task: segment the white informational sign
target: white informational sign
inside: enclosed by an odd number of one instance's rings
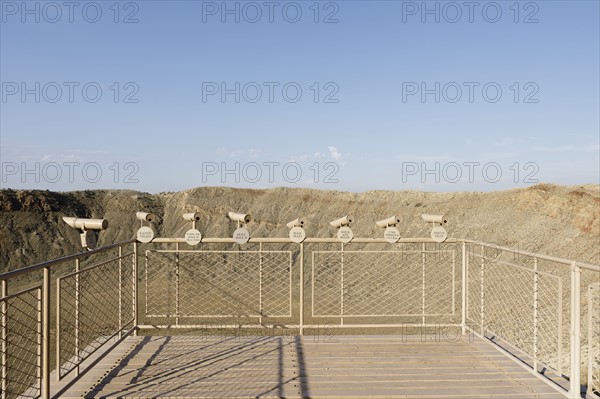
[[[234,231],[233,237],[234,241],[238,244],[244,244],[248,242],[250,238],[250,236],[249,231],[244,228],[238,228],[238,229]]]
[[[147,226],[144,226],[137,230],[137,240],[142,243],[149,243],[153,240],[154,236],[154,232],[151,228]]]
[[[387,227],[384,233],[384,237],[386,241],[393,244],[393,243],[397,243],[400,239],[400,231],[395,227]]]
[[[344,227],[339,228],[337,236],[339,240],[343,243],[347,243],[351,242],[354,237],[353,232],[350,227],[346,226],[342,226]]]
[[[295,227],[290,230],[289,236],[292,242],[297,243],[302,243],[306,238],[306,234],[303,228],[299,227]]]
[[[446,240],[448,236],[446,231],[443,227],[439,226],[437,226],[432,229],[431,234],[431,239],[438,243],[442,243]]]
[[[189,229],[185,234],[185,240],[188,245],[193,246],[197,245],[201,242],[202,238],[201,232],[196,229]]]

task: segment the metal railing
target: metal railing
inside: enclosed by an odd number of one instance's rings
[[[124,242],[42,263],[0,274],[1,291],[1,390],[0,395],[2,399],[22,398],[49,398],[53,356],[56,361],[55,377],[58,381],[70,373],[79,374],[79,365],[112,337],[122,338],[135,330],[136,321],[131,318],[135,315],[136,301],[135,282],[137,259],[136,253],[137,243],[134,239]],[[122,253],[125,247],[133,248],[130,252]]]
[[[240,247],[230,238],[204,238],[198,247],[189,247],[182,238],[156,238],[140,252],[138,265],[138,243],[132,240],[84,253],[1,274],[2,290],[2,398],[26,397],[49,398],[51,363],[57,380],[79,375],[82,364],[104,350],[107,343],[116,342],[139,330],[154,329],[191,329],[288,328],[301,336],[307,330],[330,326],[349,329],[416,327],[451,327],[463,334],[472,333],[494,342],[529,364],[538,373],[550,369],[569,378],[569,398],[579,397],[582,378],[588,382],[588,393],[599,390],[600,382],[600,274],[600,266],[587,264],[469,240],[448,240],[442,244],[419,238],[405,238],[393,245],[382,239],[355,238],[349,245],[333,239],[309,238],[299,245],[286,238],[253,238]],[[18,278],[32,275],[25,283]]]
[[[465,240],[463,256],[464,284],[466,298],[464,308],[467,328],[497,343],[508,346],[512,353],[528,363],[535,371],[545,372],[548,368],[569,379],[569,398],[579,398],[583,371],[588,369],[588,393],[593,394],[594,390],[598,391],[598,384],[594,379],[600,366],[594,352],[599,345],[597,328],[593,325],[596,321],[591,312],[587,319],[584,315],[593,311],[592,301],[593,289],[600,280],[600,266],[553,257],[480,242]],[[582,301],[589,289],[590,300]],[[582,357],[582,352],[589,352],[590,356]]]
[[[587,369],[588,373],[587,384],[588,392],[593,393],[600,398],[600,281],[589,285],[588,292],[588,356]]]

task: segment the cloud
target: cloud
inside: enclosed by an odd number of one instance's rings
[[[257,149],[242,149],[244,150],[236,149],[229,149],[225,147],[218,147],[217,150],[217,154],[227,157],[232,158],[246,157],[254,159],[258,158],[261,154],[263,150]]]
[[[331,146],[328,147],[328,148],[331,158],[336,161],[341,161],[343,157],[341,153],[338,151],[337,147]]]
[[[542,152],[554,152],[552,153],[559,152],[596,152],[600,151],[600,145],[594,144],[596,145],[592,145],[580,146],[570,145],[551,147],[540,146],[534,147],[534,150]]]

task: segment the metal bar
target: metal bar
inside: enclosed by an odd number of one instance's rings
[[[93,250],[63,257],[22,268],[0,274],[0,280],[5,279],[10,279],[15,277],[21,275],[46,268],[49,268],[55,265],[71,261],[76,259],[80,259],[88,257],[92,255],[104,252],[122,245],[126,245],[137,241],[133,239],[110,245]]]
[[[148,282],[149,278],[148,274],[149,274],[148,256],[149,250],[144,251],[145,263],[145,277],[144,281],[145,287],[144,294],[145,314],[147,317],[148,313],[148,303],[149,305],[148,296]]]
[[[42,335],[43,333],[42,328],[43,324],[42,313],[42,287],[36,289],[37,309],[37,330],[36,328],[37,338],[36,342],[37,346],[36,375],[37,383],[41,388],[42,380]],[[56,372],[58,373],[59,368]]]
[[[133,251],[134,253],[132,269],[132,277],[133,279],[132,284],[133,284],[132,288],[133,310],[132,308],[133,314],[133,328],[135,329],[134,336],[137,336],[138,316],[138,283],[137,262],[137,258],[138,246],[137,242],[133,242]]]
[[[175,264],[175,308],[176,306],[175,313],[176,325],[179,325],[180,317],[180,283],[179,279],[180,265],[180,260],[179,243],[176,243]]]
[[[7,299],[6,299],[8,291],[7,290],[7,281],[2,278],[0,285],[1,285],[2,307],[2,338],[1,371],[1,398],[6,399],[7,379]],[[39,355],[38,358],[39,361]]]
[[[475,258],[479,258],[488,260],[492,260],[493,265],[494,264],[500,264],[508,266],[522,270],[531,273],[533,273],[533,269],[509,262],[490,258],[490,257],[473,254],[474,259]],[[558,277],[554,274],[549,273],[537,270],[537,275],[542,275],[550,278],[554,278],[557,279]]]
[[[128,252],[119,257],[118,256],[95,264],[84,269],[80,269],[79,271],[74,272],[63,275],[62,278],[65,279],[65,278],[75,276],[94,269],[105,265],[115,261],[115,260],[119,260],[133,255],[135,253],[131,252]],[[76,259],[77,262],[81,259]]]
[[[594,360],[593,327],[592,329],[593,319],[593,314],[594,308],[593,304],[594,300],[593,295],[594,286],[593,284],[588,287],[588,340],[588,353],[587,370],[588,368],[587,383],[588,391],[591,391],[593,388],[593,380]]]
[[[59,382],[61,381],[61,358],[60,354],[61,350],[61,305],[60,307],[61,301],[60,295],[61,293],[61,285],[62,279],[58,278],[56,281],[56,352],[56,367],[56,381]]]
[[[482,256],[481,261],[481,268],[480,272],[481,276],[480,287],[480,327],[481,335],[483,336],[485,335],[484,326],[484,320],[485,322],[484,313],[484,278],[485,262],[484,251],[484,247],[482,244],[481,249]]]
[[[311,316],[314,317],[315,315],[315,257],[316,251],[312,251],[311,255],[312,259],[311,268]]]
[[[433,324],[404,324],[395,323],[393,324],[352,324],[336,325],[335,328],[345,328],[349,329],[356,328],[390,328],[413,327],[425,328],[446,327],[451,327],[460,330],[461,326],[457,323]],[[178,326],[174,325],[148,325],[144,324],[137,327],[140,329],[236,329],[236,330],[240,328],[240,324],[224,325],[182,325]],[[252,328],[265,328],[282,329],[286,328],[293,329],[299,329],[300,325],[291,325],[271,324],[267,325],[249,324],[245,324],[241,327]],[[318,324],[306,324],[302,327],[305,329],[315,329],[322,328],[325,326]]]
[[[299,318],[300,328],[299,335],[302,336],[304,335],[304,243],[300,243],[300,264],[299,269],[300,267],[299,274],[300,272],[299,280],[300,284],[299,291],[299,313],[300,311]]]
[[[600,265],[591,264],[583,262],[574,261],[566,259],[542,254],[519,250],[519,254],[532,257],[536,257],[542,260],[546,260],[566,265],[572,265],[573,263],[578,267],[595,271],[600,271]],[[497,249],[508,252],[513,252],[516,250],[513,248],[505,247],[497,245],[493,245],[479,241],[465,239],[460,241],[473,244]],[[446,242],[451,242],[447,240]]]
[[[559,277],[558,288],[558,303],[557,307],[558,321],[558,330],[557,334],[558,340],[558,351],[557,355],[558,359],[557,370],[560,375],[564,375],[563,370],[563,360],[562,362],[563,354],[563,293],[563,283],[562,278]]]
[[[75,276],[75,340],[75,354],[77,361],[76,375],[79,375],[80,371],[79,365],[80,359],[80,302],[81,297],[80,284],[80,260],[76,258],[75,263],[75,269],[77,274]]]
[[[581,316],[580,312],[581,280],[581,268],[577,266],[576,262],[572,262],[571,269],[571,334],[570,357],[571,363],[569,379],[570,379],[569,394],[569,399],[579,399],[581,394]]]
[[[343,327],[344,323],[344,243],[341,243],[341,291],[340,293],[341,317],[340,323]]]
[[[451,252],[452,256],[452,315],[456,315],[456,251],[452,250]]]
[[[251,237],[248,243],[294,243],[289,237],[274,238],[261,237]],[[201,243],[226,244],[236,243],[233,238],[225,238],[203,237]],[[352,243],[360,243],[364,244],[373,243],[390,244],[383,238],[358,238],[353,238]],[[303,242],[310,243],[327,243],[334,244],[341,242],[336,238],[323,238],[309,237]],[[436,243],[430,238],[401,238],[397,243]],[[151,243],[185,243],[185,238],[154,238]],[[462,242],[462,240],[449,238],[444,243],[455,243]]]
[[[426,306],[425,299],[425,288],[426,280],[425,282],[426,274],[426,257],[425,253],[426,249],[426,244],[422,243],[421,253],[422,263],[422,299],[422,324],[425,324],[425,310]]]
[[[50,267],[49,265],[43,268],[43,281],[42,304],[42,333],[43,337],[42,344],[42,374],[41,395],[42,399],[50,399],[50,369],[49,360],[50,338],[50,289],[51,291],[50,282]]]
[[[466,333],[467,306],[467,269],[468,271],[466,252],[466,243],[462,242],[462,286],[461,293],[462,297],[461,314],[461,318],[462,334],[465,335]]]
[[[534,283],[533,292],[533,369],[537,371],[538,369],[538,334],[539,330],[538,319],[538,290],[539,286],[538,263],[538,259],[534,257],[534,278],[533,285]]]
[[[122,327],[122,297],[123,293],[122,278],[122,248],[120,245],[118,251],[119,256],[118,267],[118,282],[119,286],[118,295],[118,310],[119,314],[118,317],[118,321],[119,331]],[[119,334],[119,339],[123,337]]]
[[[263,325],[263,255],[262,251],[263,247],[263,242],[259,243],[259,313],[260,315],[259,320],[259,324]]]

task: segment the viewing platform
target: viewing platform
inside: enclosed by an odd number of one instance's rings
[[[232,214],[240,220],[233,237],[204,238],[195,228],[197,213],[183,216],[194,225],[184,238],[155,237],[147,225],[141,228],[137,238],[1,274],[1,399],[26,398],[284,398],[600,398],[600,266],[464,239],[447,238],[444,230],[435,227],[430,238],[401,238],[389,228],[390,218],[381,222],[388,227],[383,238],[354,238],[347,217],[335,221],[340,232],[337,238],[306,238],[300,218],[290,223],[290,238],[252,237],[243,227],[249,215]],[[95,240],[88,229],[82,242],[92,248]],[[86,220],[71,218],[67,223],[85,228]]]

